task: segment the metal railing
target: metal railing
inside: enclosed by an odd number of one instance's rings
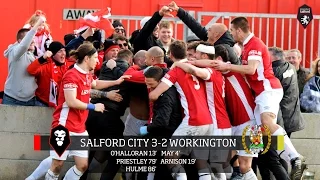
[[[231,21],[234,17],[241,16],[247,17],[251,26],[251,31],[264,41],[267,46],[277,46],[286,49],[299,49],[301,52],[303,57],[302,64],[304,67],[306,64],[306,59],[310,59],[310,69],[312,60],[315,58],[315,51],[320,56],[320,15],[314,15],[313,19],[306,29],[303,29],[295,14],[273,14],[251,13],[240,13],[218,12],[199,12],[189,11],[190,15],[197,18],[197,20],[207,28],[214,23],[218,22],[226,24],[230,29]],[[130,33],[140,28],[140,21],[146,16],[126,16],[112,15],[109,19],[121,21],[125,27],[127,37],[130,37]],[[184,41],[187,36],[192,34],[189,28],[183,24],[183,22],[178,18],[163,18],[163,20],[167,20],[174,23],[174,38],[177,39],[178,34],[182,33]],[[178,25],[183,25],[183,32],[178,31]],[[211,19],[206,23],[202,23],[206,17]],[[318,39],[315,39],[316,35]]]
[[[271,14],[241,13],[237,13],[219,12],[217,13],[213,12],[198,12],[197,17],[199,22],[202,22],[206,15],[212,18],[205,26],[208,28],[210,26],[214,23],[217,22],[223,23],[230,27],[231,20],[235,17],[242,16],[248,18],[250,22],[251,26],[251,31],[258,33],[254,33],[265,42],[267,46],[277,46],[282,48],[287,47],[286,49],[300,49],[303,57],[302,64],[305,68],[307,56],[310,60],[310,69],[311,67],[312,60],[313,62],[315,50],[319,56],[320,54],[320,15],[314,15],[313,19],[306,29],[303,29],[300,23],[297,19],[297,15],[293,14]],[[311,42],[310,43],[309,49],[307,49],[307,43]],[[306,33],[311,30],[310,35]],[[317,41],[315,38],[316,34],[318,37]],[[284,31],[287,25],[288,30]],[[273,26],[273,30],[269,28]],[[304,38],[300,38],[301,35]],[[265,31],[265,34],[262,32]],[[280,38],[280,41],[277,39]]]

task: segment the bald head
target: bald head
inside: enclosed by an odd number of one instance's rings
[[[227,31],[228,29],[226,25],[222,23],[215,23],[211,26],[211,30],[212,28],[214,32],[223,33]]]
[[[144,66],[145,64],[146,55],[147,51],[145,50],[141,50],[137,52],[134,56],[133,60],[134,64],[140,66]]]
[[[160,47],[156,46],[153,46],[155,47],[151,47],[148,51],[148,54],[153,57],[161,57],[162,56],[163,57],[164,56],[164,52],[163,51]]]
[[[146,56],[146,65],[149,66],[155,64],[160,64],[164,63],[164,51],[160,48],[161,47],[156,46],[152,47],[147,51]]]
[[[222,23],[215,23],[209,28],[208,33],[208,41],[211,43],[215,43],[228,29],[226,25]]]

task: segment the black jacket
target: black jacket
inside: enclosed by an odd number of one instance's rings
[[[139,29],[134,31],[133,31],[129,40],[130,44],[132,44],[132,45],[134,49],[134,41],[138,34],[139,34],[140,30]],[[134,52],[135,54],[135,51]]]
[[[188,27],[199,39],[203,41],[207,41],[208,39],[208,30],[204,27],[196,20],[183,9],[181,8],[179,8],[177,15],[184,23],[184,24],[188,26]],[[214,44],[214,46],[218,45],[222,45],[228,47],[233,47],[235,43],[235,42],[231,35],[229,31],[226,31]],[[230,59],[227,61],[229,61],[233,64],[240,64],[241,62],[237,56],[235,52],[232,48],[227,48],[227,51],[228,49]]]
[[[159,13],[158,11],[156,12],[155,12],[149,21],[144,25],[142,29],[140,29],[139,33],[135,34],[135,36],[133,40],[134,54],[139,51],[142,50],[147,50],[154,46],[158,46],[157,41],[156,43],[157,39],[153,34],[153,32],[159,22],[161,21],[162,17]]]
[[[298,81],[299,91],[299,98],[302,93],[305,85],[307,81],[307,77],[309,76],[310,72],[308,69],[302,67],[301,66],[297,72]]]
[[[282,85],[284,93],[283,98],[280,103],[280,109],[282,113],[282,116],[286,132],[293,132],[298,131],[304,129],[305,125],[300,109],[299,91],[296,71],[293,65],[292,65],[288,62],[284,60],[278,60],[272,62],[272,65],[275,76],[279,79]]]
[[[94,103],[103,103],[105,106],[106,110],[110,111],[115,112],[121,116],[124,115],[125,111],[128,106],[129,102],[128,89],[125,82],[124,83],[101,90],[104,91],[108,91],[115,90],[119,89],[121,91],[117,92],[124,98],[121,102],[117,102],[110,100],[106,98],[96,99],[92,99],[91,102]],[[129,65],[126,60],[117,59],[116,62],[116,67],[111,70],[106,65],[107,61],[103,63],[100,73],[99,78],[99,80],[116,80],[120,78],[129,67]]]
[[[157,12],[155,12],[149,21],[144,25],[142,29],[134,31],[132,34],[132,36],[131,40],[134,50],[134,54],[141,50],[148,50],[152,47],[155,46],[159,46],[164,52],[165,55],[166,53],[166,52],[164,48],[158,43],[157,39],[153,34],[153,32],[157,25],[161,20],[163,17],[159,14],[158,10]],[[164,59],[164,60],[168,67],[172,67],[171,66],[173,63],[172,59],[171,61],[166,55]]]
[[[147,128],[148,132],[154,136],[171,137],[174,132],[180,124],[182,120],[182,110],[180,101],[178,93],[175,87],[173,86],[172,86],[165,92],[154,102],[153,109],[153,114],[152,123],[147,126]]]

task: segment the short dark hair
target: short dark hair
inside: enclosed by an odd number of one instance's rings
[[[120,59],[133,58],[133,54],[130,50],[126,49],[122,49],[118,52],[117,57]]]
[[[172,42],[169,47],[169,50],[173,57],[177,59],[185,59],[187,56],[187,44],[183,41],[179,40],[175,40],[177,41]]]
[[[220,56],[224,62],[227,62],[230,58],[228,48],[221,44],[220,45],[216,45],[215,48],[215,53],[216,57],[219,57]]]
[[[147,78],[153,78],[157,81],[160,81],[161,79],[164,75],[164,70],[162,68],[155,66],[151,67],[144,73],[145,78],[146,77]]]
[[[284,58],[284,52],[281,48],[277,47],[270,47],[269,46],[268,51],[272,53],[273,56],[277,57],[278,60],[283,60]]]
[[[119,34],[115,35],[113,39],[116,41],[118,41],[119,40],[128,42],[128,40],[125,36],[121,35],[117,35]]]
[[[64,37],[64,42],[66,46],[71,40],[72,40],[76,38],[77,37],[73,34],[66,34]]]
[[[196,51],[197,46],[201,43],[199,41],[195,41],[190,43],[189,42],[187,49],[188,50],[192,50],[192,49]]]
[[[21,29],[17,32],[16,39],[19,40],[23,39],[25,35],[24,34],[28,32],[29,32],[30,29],[24,28]]]
[[[244,33],[248,33],[250,28],[249,29],[249,24],[248,20],[244,17],[237,17],[231,21],[231,24],[234,24],[232,25],[236,28],[234,29],[238,29],[240,28]]]

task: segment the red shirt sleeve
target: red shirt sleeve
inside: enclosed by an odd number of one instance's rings
[[[125,75],[131,75],[131,78],[130,79],[126,79],[126,81],[138,83],[145,83],[145,78],[143,72],[140,68],[139,66],[135,65],[130,67],[129,67],[124,74]]]
[[[37,58],[36,60],[31,63],[27,68],[27,71],[30,75],[35,76],[39,75],[41,72],[41,68],[42,66],[38,60]]]
[[[77,82],[69,72],[68,74],[66,73],[62,80],[61,85],[62,85],[64,90],[73,90],[78,88]]]
[[[262,62],[262,47],[258,45],[254,46],[250,46],[250,47],[248,51],[248,59],[247,59],[248,61],[253,60],[257,60],[261,62]]]
[[[165,75],[162,79],[161,81],[165,83],[170,87],[175,84],[178,80],[179,75],[180,71],[181,71],[183,70],[177,67],[174,68],[167,73]]]
[[[211,68],[205,68],[208,72],[208,78],[204,80],[209,81],[214,81],[215,79],[216,77],[217,79],[217,73],[218,73],[215,69]]]

